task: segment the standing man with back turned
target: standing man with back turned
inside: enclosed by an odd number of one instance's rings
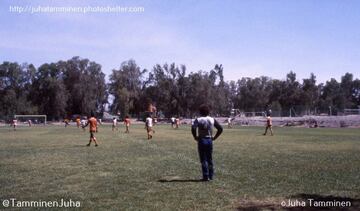
[[[198,143],[198,150],[201,164],[202,168],[202,172],[203,176],[202,181],[208,181],[213,179],[214,171],[214,167],[212,159],[213,144],[211,143],[214,141],[220,136],[223,130],[222,126],[213,118],[209,116],[210,110],[207,105],[201,105],[199,108],[200,117],[195,119],[194,123],[192,126],[192,134],[194,138]],[[213,137],[213,126],[217,129],[216,135]]]

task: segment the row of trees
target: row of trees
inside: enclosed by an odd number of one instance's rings
[[[0,65],[0,116],[9,117],[15,114],[46,114],[51,119],[60,119],[66,116],[77,114],[87,115],[91,110],[101,114],[107,109],[112,113],[119,113],[123,116],[127,114],[136,116],[145,111],[149,103],[154,104],[159,112],[166,116],[176,115],[189,117],[195,114],[199,105],[205,102],[212,107],[215,114],[224,115],[229,115],[232,107],[244,111],[262,111],[268,107],[285,115],[291,109],[299,113],[327,113],[331,106],[333,112],[340,111],[346,108],[357,108],[360,103],[360,79],[354,79],[352,74],[346,73],[338,83],[334,78],[324,83],[317,84],[315,75],[311,74],[309,78],[298,81],[294,72],[289,72],[284,80],[272,79],[265,76],[254,78],[245,77],[235,81],[224,82],[223,65],[216,65],[211,71],[201,71],[186,73],[186,65],[178,66],[174,64],[155,65],[151,70],[141,69],[133,59],[122,63],[119,69],[114,69],[109,77],[109,84],[105,80],[105,75],[101,69],[101,65],[86,59],[75,57],[67,61],[60,61],[56,63],[44,64],[37,68],[30,64],[22,64],[6,62]]]
[[[105,80],[105,75],[101,70],[101,66],[95,62],[91,62],[87,59],[81,59],[77,56],[67,61],[60,61],[56,63],[44,64],[37,69],[31,64],[26,64],[20,65],[16,63],[5,62],[0,65],[0,115],[8,118],[15,114],[47,114],[49,119],[58,119],[73,114],[86,114],[92,111],[104,112],[108,97],[107,86]]]

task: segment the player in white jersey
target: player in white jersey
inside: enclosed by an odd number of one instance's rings
[[[112,131],[116,130],[114,129],[118,130],[117,125],[117,120],[114,116],[112,124]]]
[[[176,121],[175,117],[171,117],[171,124],[172,128],[175,128],[175,119]]]
[[[153,125],[153,121],[150,114],[148,114],[145,122],[145,127],[147,131],[148,139],[148,140],[152,139],[153,131],[152,129]]]
[[[232,128],[232,118],[230,117],[228,117],[227,122],[228,128]]]
[[[12,125],[15,132],[16,131],[17,123],[17,119],[13,119],[12,121]]]
[[[83,130],[84,132],[85,130],[85,126],[87,123],[86,119],[83,118],[80,122],[81,126]]]

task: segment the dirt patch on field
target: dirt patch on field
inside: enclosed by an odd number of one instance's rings
[[[275,210],[298,211],[308,210],[313,211],[326,210],[333,211],[337,210],[350,211],[360,210],[360,199],[356,199],[348,197],[326,196],[319,195],[313,194],[297,194],[299,195],[290,196],[286,198],[267,198],[263,199],[249,198],[242,198],[237,200],[233,202],[233,208],[240,211],[252,211]]]
[[[347,116],[315,116],[293,117],[272,117],[272,122],[274,126],[278,126],[283,127],[287,126],[292,127],[318,127],[341,128],[360,128],[360,115],[351,115]],[[236,117],[233,121],[234,125],[260,126],[264,126],[266,123],[266,117]],[[219,121],[226,123],[226,118],[220,118]]]
[[[286,199],[278,198],[268,198],[264,199],[248,198],[241,198],[243,199],[239,199],[233,202],[233,208],[240,211],[248,211],[277,210],[284,210],[280,203]]]
[[[360,128],[360,115],[350,115],[346,116],[314,116],[292,117],[272,117],[273,126],[288,127],[309,127],[307,128],[316,127],[339,128]],[[236,117],[232,120],[232,124],[236,125],[247,126],[265,126],[266,122],[266,117]],[[228,117],[215,117],[221,124],[226,125]],[[183,124],[191,124],[191,119],[182,119],[181,122]]]

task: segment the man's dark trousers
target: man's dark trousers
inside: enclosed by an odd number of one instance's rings
[[[200,138],[198,142],[198,149],[201,165],[202,167],[203,179],[213,179],[214,170],[213,167],[212,154],[213,148],[212,139],[210,138]]]

